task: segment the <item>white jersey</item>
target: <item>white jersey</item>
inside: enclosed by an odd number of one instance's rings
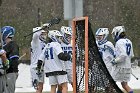
[[[61,61],[58,57],[59,54],[63,52],[63,51],[60,44],[57,42],[50,42],[52,43],[48,43],[45,47],[39,58],[39,60],[41,60],[46,63],[44,63],[44,67],[45,73],[47,73],[57,71],[66,71],[64,64],[65,63]]]
[[[45,43],[40,40],[39,37],[41,35],[41,31],[34,33],[32,38],[31,45],[31,65],[29,66],[33,67],[37,67],[37,65],[38,59],[42,51],[45,46]]]
[[[100,45],[99,44],[97,45],[99,49],[99,51],[105,64],[109,71],[111,70],[112,66],[111,60],[112,62],[114,58],[114,45],[109,41],[106,42]]]
[[[72,55],[72,45],[70,44],[66,45],[68,44],[62,43],[61,44],[62,49],[65,53],[69,53],[67,54]],[[72,69],[72,62],[70,61],[66,61],[64,62],[66,69]]]
[[[131,58],[134,57],[133,48],[132,43],[129,39],[125,38],[123,39],[119,39],[116,43],[115,47],[115,51],[116,59],[119,58],[120,59],[119,62],[118,61],[116,65],[119,67],[124,68],[131,68]]]

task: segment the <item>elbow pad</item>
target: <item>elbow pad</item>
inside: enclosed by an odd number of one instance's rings
[[[67,53],[60,53],[58,56],[59,59],[65,61],[67,61],[71,59],[71,56]]]

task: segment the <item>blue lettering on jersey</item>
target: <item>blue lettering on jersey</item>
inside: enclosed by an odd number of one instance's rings
[[[126,54],[129,55],[130,55],[131,48],[131,44],[130,43],[126,43]]]
[[[103,56],[103,52],[108,51],[111,55],[115,57],[114,51],[110,46],[104,45],[103,49],[102,47],[98,47],[100,55]]]
[[[49,48],[46,48],[45,53],[45,58],[47,58],[47,60],[52,59],[54,59],[53,54],[53,47]]]
[[[72,55],[72,47],[68,46],[70,47],[61,47],[64,52],[65,53],[69,53],[67,54]]]

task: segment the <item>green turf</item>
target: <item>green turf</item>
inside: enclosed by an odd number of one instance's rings
[[[136,89],[138,90],[134,90],[134,93],[140,93],[140,89]],[[18,93],[26,93],[24,92],[15,92]],[[36,93],[34,92],[27,92],[30,93]],[[42,92],[45,93],[51,93],[49,92]],[[69,92],[67,93],[71,93],[73,92]],[[126,93],[125,91],[124,93]]]

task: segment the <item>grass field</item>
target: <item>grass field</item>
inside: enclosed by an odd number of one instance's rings
[[[140,93],[140,89],[136,89],[138,90],[134,90],[134,93]],[[26,93],[24,92],[15,92],[18,93]],[[36,93],[34,92],[27,92],[30,93]],[[45,93],[51,93],[49,92],[42,92]],[[67,93],[71,93],[73,92],[69,92]],[[124,93],[126,93],[125,91]]]
[[[135,90],[134,93],[140,93],[140,88],[139,90]]]

